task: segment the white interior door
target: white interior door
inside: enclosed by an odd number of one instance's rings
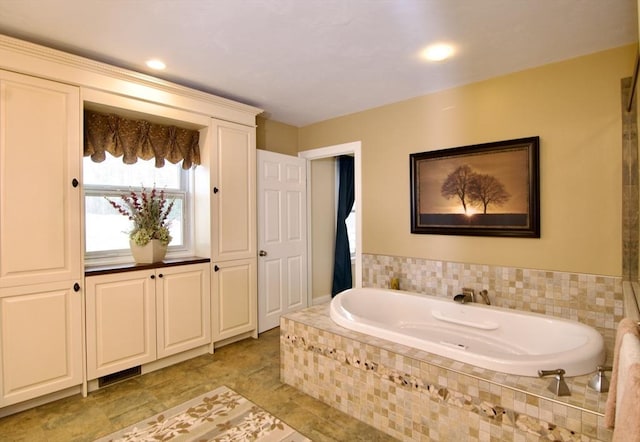
[[[306,160],[295,157],[262,150],[257,150],[258,166],[257,194],[258,218],[258,331],[263,332],[279,325],[280,316],[307,306],[307,219],[306,196]]]

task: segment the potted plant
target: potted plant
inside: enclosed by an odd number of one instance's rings
[[[139,193],[132,191],[121,196],[122,204],[107,198],[113,208],[133,222],[133,228],[129,233],[130,245],[134,260],[138,263],[151,263],[164,260],[168,245],[172,239],[168,227],[170,223],[168,218],[175,201],[167,202],[163,189],[157,192],[155,185],[149,193],[143,186]]]

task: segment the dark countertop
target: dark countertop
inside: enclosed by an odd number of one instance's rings
[[[206,263],[210,262],[210,258],[192,257],[183,257],[181,258],[166,259],[160,262],[145,264],[138,264],[134,262],[102,265],[89,265],[85,267],[85,277],[92,276],[117,273],[133,271],[144,270],[193,264]]]

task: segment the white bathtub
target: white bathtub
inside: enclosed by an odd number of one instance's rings
[[[567,376],[577,376],[595,372],[597,366],[605,362],[605,350],[603,337],[593,328],[575,321],[474,303],[460,304],[448,299],[399,291],[366,288],[346,290],[333,298],[330,305],[330,317],[334,322],[343,327],[483,368],[505,373],[524,376],[537,376],[538,370],[564,369]]]

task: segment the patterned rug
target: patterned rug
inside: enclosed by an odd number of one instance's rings
[[[294,430],[279,419],[258,407],[247,399],[228,388],[223,386],[180,405],[96,441],[96,442],[117,441],[217,441],[221,442],[244,441],[277,442],[281,441],[294,442],[311,441]]]

